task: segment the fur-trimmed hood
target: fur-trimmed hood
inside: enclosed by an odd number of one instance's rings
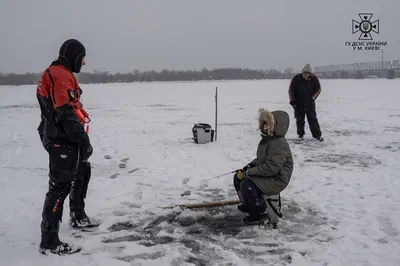
[[[264,136],[269,136],[284,137],[288,131],[290,123],[290,119],[288,113],[284,111],[280,110],[275,111],[271,112],[263,108],[259,108],[259,129]]]

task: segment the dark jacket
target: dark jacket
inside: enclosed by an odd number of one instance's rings
[[[321,92],[321,88],[319,80],[313,73],[307,80],[303,78],[302,74],[300,73],[293,77],[290,84],[288,94],[289,92],[289,97],[290,103],[295,105],[301,107],[309,106],[313,101],[317,99],[317,98]]]
[[[44,147],[49,151],[50,146],[56,142],[65,143],[79,146],[80,150],[85,152],[91,147],[89,137],[84,128],[83,121],[78,117],[77,110],[82,107],[79,101],[82,92],[73,73],[59,61],[54,61],[43,73],[37,87],[37,98],[41,112],[41,120],[38,131]]]
[[[267,132],[263,132],[262,137],[257,149],[257,157],[249,164],[250,168],[247,172],[249,179],[253,181],[262,192],[266,195],[276,195],[286,188],[291,178],[294,164],[291,151],[285,137],[289,127],[290,121],[289,115],[284,111],[273,111],[275,112],[262,111],[260,114],[260,127],[262,127],[262,122],[268,123],[269,129]]]

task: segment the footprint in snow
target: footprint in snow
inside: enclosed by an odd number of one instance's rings
[[[114,173],[116,174],[112,174],[110,177],[110,179],[114,179],[120,175],[119,173]]]

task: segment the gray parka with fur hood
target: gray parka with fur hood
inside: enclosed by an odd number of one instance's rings
[[[291,178],[293,170],[293,159],[291,151],[285,137],[289,127],[290,121],[289,114],[281,110],[270,112],[261,108],[259,111],[259,128],[262,133],[262,138],[257,149],[257,158],[252,161],[249,165],[251,167],[247,171],[248,178],[253,181],[262,192],[266,195],[276,195],[286,188]]]

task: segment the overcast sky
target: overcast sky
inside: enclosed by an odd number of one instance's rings
[[[289,66],[299,70],[305,63],[310,63],[314,66],[357,62],[380,61],[382,54],[378,51],[355,51],[350,47],[345,47],[345,41],[357,41],[359,34],[352,35],[352,19],[360,20],[357,13],[364,12],[373,12],[372,21],[379,19],[380,33],[373,35],[374,40],[388,41],[384,54],[386,60],[400,59],[400,15],[400,0],[304,0],[300,1],[296,0],[160,0],[71,0],[65,1],[43,0],[0,0],[0,72],[41,72],[58,54],[59,48],[63,41],[69,38],[78,38],[87,48],[87,64],[82,71],[107,70],[114,72],[130,72],[136,69],[144,70],[179,69],[192,69],[226,67],[272,68],[283,69]]]

